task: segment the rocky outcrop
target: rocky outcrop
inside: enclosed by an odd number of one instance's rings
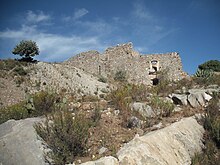
[[[119,164],[118,160],[114,157],[110,156],[106,157],[104,157],[99,159],[95,161],[91,161],[84,163],[80,164],[83,165],[119,165]]]
[[[188,103],[187,99],[187,95],[185,94],[180,95],[182,94],[172,94],[171,97],[174,103],[176,104],[183,105],[187,105]]]
[[[167,127],[157,131],[151,132],[143,136],[139,137],[138,136],[121,148],[117,154],[119,161],[120,165],[168,165],[172,164],[173,165],[187,165],[191,163],[191,159],[196,152],[200,152],[203,145],[202,143],[202,139],[204,131],[203,127],[197,123],[197,122],[194,118],[190,117],[191,118],[186,118]]]
[[[202,140],[204,131],[203,126],[199,125],[195,118],[191,117],[186,118],[167,127],[156,131],[151,132],[145,135],[140,137],[137,135],[133,140],[126,144],[119,150],[117,154],[118,160],[113,157],[105,157],[98,160],[84,163],[81,165],[119,165],[117,164],[124,165],[187,165],[191,164],[191,159],[195,153],[200,152],[203,146]]]
[[[30,118],[28,119],[16,121],[14,120],[10,120],[0,125],[0,164],[7,165],[44,165],[43,146],[40,140],[37,139],[37,136],[35,131],[33,127],[34,123],[41,121],[43,119],[37,118]]]
[[[130,103],[131,110],[138,112],[138,113],[144,117],[148,118],[149,117],[154,117],[155,115],[155,114],[152,108],[146,103],[139,102],[135,102],[131,104]]]
[[[170,96],[175,104],[182,105],[189,105],[194,108],[202,106],[202,107],[206,105],[207,101],[208,103],[212,97],[210,94],[212,94],[214,92],[219,92],[215,89],[190,89],[187,93],[179,94],[174,94],[170,95]]]
[[[53,64],[40,62],[30,67],[34,67],[29,69],[33,71],[30,74],[30,84],[33,84],[30,88],[30,90],[34,92],[37,90],[43,90],[47,89],[54,90],[65,91],[73,93],[84,94],[92,94],[90,95],[98,94],[96,95],[101,94],[103,89],[108,90],[107,88],[107,84],[98,81],[98,78],[81,70],[70,65],[58,64]]]

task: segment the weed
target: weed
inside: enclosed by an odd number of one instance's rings
[[[101,75],[98,79],[98,81],[105,83],[107,82],[107,78],[106,78],[102,76]]]
[[[10,119],[14,119],[16,120],[23,119],[28,117],[41,116],[49,113],[53,111],[55,106],[55,102],[57,99],[57,97],[53,94],[46,92],[40,92],[30,96],[30,98],[25,101],[23,101],[14,105],[13,105],[3,108],[0,109],[0,123],[2,123]]]
[[[0,111],[0,124],[5,122],[10,119],[14,119],[16,120],[23,119],[29,117],[30,117],[30,115],[27,110],[26,107],[26,103],[24,102],[20,102],[20,103],[7,107],[1,108]]]
[[[150,106],[155,110],[155,114],[160,114],[160,116],[162,116],[166,117],[170,116],[174,109],[174,104],[170,102],[166,101],[165,101],[161,99],[157,96],[153,96],[153,98],[151,100]]]
[[[84,95],[82,98],[82,102],[95,102],[99,100],[99,97],[95,95]]]
[[[120,70],[116,72],[114,78],[115,81],[125,82],[126,80],[126,72],[121,70]]]
[[[51,150],[46,156],[46,159],[51,159],[53,160],[53,164],[64,164],[71,163],[73,162],[75,157],[78,156],[83,156],[86,154],[87,148],[86,146],[89,134],[88,135],[88,130],[90,126],[90,122],[82,116],[76,114],[73,119],[73,115],[68,110],[62,109],[58,109],[50,115],[48,115],[45,122],[43,123],[36,124],[35,127],[36,131],[41,138],[46,142],[48,146]]]
[[[204,140],[205,138],[204,144],[205,142],[205,147],[202,153],[198,154],[195,155],[192,160],[192,165],[216,165],[217,162],[220,162],[220,113],[218,104],[219,102],[219,97],[218,95],[214,95],[213,99],[211,101],[208,106],[207,106],[205,115],[202,119],[203,125],[206,131],[204,135]]]
[[[19,66],[15,68],[14,71],[15,73],[21,76],[27,75],[27,73],[22,66]]]

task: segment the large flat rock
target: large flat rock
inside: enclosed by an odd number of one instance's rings
[[[43,165],[45,164],[43,154],[43,146],[40,140],[37,139],[37,135],[34,128],[33,127],[34,123],[41,121],[43,119],[37,118],[29,118],[27,119],[15,121],[16,120],[10,120],[0,125],[0,164],[5,165]]]
[[[204,131],[203,127],[197,123],[197,121],[192,117],[186,118],[167,127],[157,131],[151,132],[143,136],[139,137],[138,136],[121,148],[117,154],[119,161],[120,165],[187,165],[191,164],[191,159],[194,155],[196,153],[201,151],[203,145],[202,143],[202,139]]]

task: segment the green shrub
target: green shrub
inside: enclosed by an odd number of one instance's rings
[[[95,108],[95,109],[91,117],[93,124],[93,126],[96,126],[101,118],[101,110],[99,108]]]
[[[126,80],[126,72],[121,70],[119,72],[118,70],[115,74],[114,79],[116,81],[125,82]]]
[[[95,102],[99,100],[99,97],[95,95],[85,95],[82,97],[82,101],[85,102]]]
[[[214,75],[208,78],[197,77],[193,77],[193,82],[198,85],[203,86],[207,86],[213,84],[220,85],[220,75],[216,74],[214,74]]]
[[[17,120],[22,119],[29,117],[30,117],[30,115],[27,110],[26,107],[26,102],[20,102],[20,103],[0,109],[0,124],[6,122],[8,120],[13,119]]]
[[[101,75],[98,79],[98,81],[105,83],[107,82],[107,78],[106,78],[102,76]]]
[[[215,143],[213,141],[207,140],[206,139],[205,146],[205,147],[202,153],[198,153],[192,158],[191,165],[217,165],[217,162],[220,162],[220,153],[216,147]]]
[[[204,70],[198,69],[196,73],[195,74],[196,77],[204,78],[208,78],[206,79],[210,78],[213,74],[213,71],[211,70]]]
[[[10,119],[14,119],[16,120],[23,119],[29,117],[41,116],[49,113],[53,111],[55,107],[55,103],[57,99],[57,98],[54,94],[46,92],[40,92],[30,96],[30,98],[28,100],[20,102],[20,103],[10,106],[0,109],[0,123],[2,123]]]
[[[10,71],[11,70],[15,68],[16,67],[27,66],[27,64],[28,63],[19,61],[12,59],[9,59],[5,60],[0,60],[0,70]]]
[[[116,108],[120,110],[120,113],[122,117],[123,121],[122,125],[127,126],[128,121],[134,112],[131,111],[130,108],[129,104],[132,102],[139,101],[146,101],[147,99],[147,88],[143,85],[135,85],[127,84],[120,87],[116,90],[112,91],[107,95],[106,99],[112,102],[110,103],[113,104]],[[133,114],[136,115],[138,114]]]
[[[152,87],[151,92],[155,94],[155,95],[166,96],[173,92],[175,89],[174,83],[172,83],[169,79],[168,70],[166,69],[167,70],[162,70],[158,72],[157,71],[157,75],[159,83],[156,85]]]
[[[212,60],[208,61],[198,66],[199,69],[204,70],[212,70],[218,72],[220,72],[220,61],[216,60]]]
[[[212,139],[216,144],[219,148],[220,146],[220,113],[219,109],[220,107],[218,106],[219,98],[218,96],[214,96],[214,97],[209,104],[206,109],[206,113],[204,119],[204,128],[209,132]]]
[[[73,162],[76,156],[84,156],[86,153],[87,149],[86,145],[89,134],[88,135],[88,130],[90,126],[90,122],[82,116],[76,114],[74,118],[73,117],[72,113],[67,110],[61,109],[55,111],[50,115],[48,115],[45,122],[43,123],[36,124],[35,127],[36,131],[41,138],[46,142],[48,146],[51,150],[46,156],[46,159],[52,159],[54,164],[58,164],[56,165],[71,163]]]
[[[27,73],[22,66],[19,66],[15,68],[14,71],[15,73],[21,76],[27,75]]]
[[[151,100],[150,105],[156,112],[155,111],[156,115],[159,111],[160,115],[160,116],[164,116],[166,117],[170,116],[174,109],[174,104],[170,102],[166,101],[165,101],[161,99],[157,96],[154,96]]]
[[[58,100],[58,96],[54,93],[46,92],[47,91],[42,91],[38,93],[37,93],[30,98],[33,98],[33,102],[34,110],[33,114],[35,114],[39,116],[40,115],[46,114],[51,112],[53,111],[55,106],[55,102]]]
[[[204,117],[202,118],[202,122],[204,127],[206,131],[204,135],[204,139],[205,147],[203,150],[203,152],[195,155],[192,160],[192,165],[216,165],[217,162],[220,162],[220,113],[219,108],[220,108],[218,104],[219,102],[219,97],[218,95],[214,95],[208,106],[206,107],[206,111]]]

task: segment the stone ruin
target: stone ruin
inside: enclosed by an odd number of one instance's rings
[[[153,85],[159,82],[158,76],[157,72],[166,72],[168,79],[176,81],[182,79],[188,75],[182,70],[182,64],[181,59],[178,53],[176,52],[161,54],[152,54],[142,55],[138,52],[134,50],[132,43],[125,43],[127,44],[116,45],[118,46],[108,48],[101,54],[97,51],[91,50],[93,51],[84,52],[76,55],[71,58],[65,62],[93,75],[107,77],[114,77],[115,73],[119,71],[123,71],[126,72],[128,82],[136,84],[142,84]]]

